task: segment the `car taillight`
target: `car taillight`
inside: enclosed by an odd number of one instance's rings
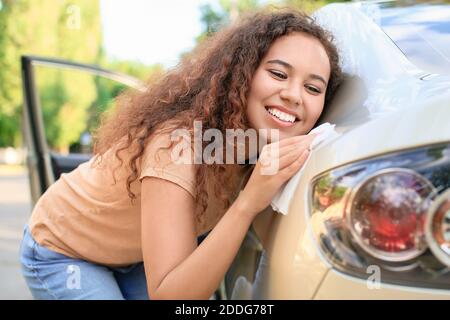
[[[367,280],[367,269],[374,265],[379,266],[382,276],[383,282],[417,287],[450,289],[450,143],[443,143],[383,155],[347,164],[323,173],[313,179],[309,191],[310,225],[323,257],[337,270]]]
[[[357,186],[349,202],[348,210],[346,210],[347,224],[356,241],[366,252],[375,257],[387,261],[406,261],[416,257],[426,251],[426,244],[424,232],[425,217],[431,202],[430,197],[435,193],[433,185],[425,178],[411,170],[399,168],[393,168],[379,171],[367,178]]]

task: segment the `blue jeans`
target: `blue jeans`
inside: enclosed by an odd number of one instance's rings
[[[148,295],[143,262],[124,267],[117,267],[113,268],[66,256],[39,245],[33,238],[27,225],[25,226],[20,251],[20,257],[22,273],[32,294],[35,299],[52,300],[90,299],[99,300],[148,300]]]

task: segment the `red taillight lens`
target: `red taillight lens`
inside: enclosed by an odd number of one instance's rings
[[[356,241],[363,249],[376,258],[388,261],[405,261],[420,255],[426,248],[424,232],[425,217],[430,204],[431,198],[434,194],[434,187],[426,178],[411,170],[403,169],[389,169],[380,171],[366,179],[356,188],[350,200],[347,212],[347,222]]]

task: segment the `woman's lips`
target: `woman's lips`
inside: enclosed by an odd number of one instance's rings
[[[295,125],[298,120],[296,119],[294,122],[284,121],[273,115],[268,111],[267,106],[266,109],[266,113],[269,118],[270,118],[273,123],[280,127],[290,127]]]
[[[267,105],[265,106],[266,110],[270,109],[274,109],[288,115],[293,116],[297,119],[298,119],[297,113],[292,110],[289,109],[282,106],[276,105]]]

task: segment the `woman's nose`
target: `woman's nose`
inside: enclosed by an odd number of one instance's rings
[[[282,91],[281,89],[280,95],[282,99],[289,102],[291,106],[298,106],[302,104],[303,103],[302,99],[302,95],[301,86],[297,85],[290,85],[286,86]]]

